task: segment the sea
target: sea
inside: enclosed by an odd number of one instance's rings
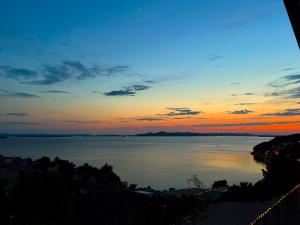
[[[180,188],[184,188],[188,186],[187,179],[195,175],[207,186],[211,185],[215,180],[225,179],[231,184],[237,184],[242,181],[255,182],[262,178],[262,170],[264,165],[256,162],[250,153],[255,145],[264,141],[268,141],[272,137],[263,137],[241,136],[225,137],[221,136],[213,137],[209,136],[193,137],[136,137],[132,136],[118,137],[109,136],[107,137],[12,137],[5,139],[0,139],[0,155],[7,156],[30,157],[36,159],[45,156],[52,158],[57,157],[71,161],[78,166],[86,163],[99,168],[107,163],[113,166],[114,170],[122,179],[130,184],[136,184],[140,187],[150,186],[155,189]]]

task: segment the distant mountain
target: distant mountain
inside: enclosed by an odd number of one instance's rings
[[[162,131],[153,133],[152,132],[148,133],[138,134],[133,136],[266,136],[270,137],[275,135],[261,135],[246,133],[203,133],[185,132],[167,132]]]
[[[158,132],[154,132],[131,135],[106,134],[41,134],[37,133],[33,134],[16,134],[0,133],[0,138],[15,137],[44,137],[42,138],[51,137],[104,137],[110,137],[108,136],[119,137],[132,136],[136,137],[153,136],[166,136],[170,137],[177,136],[246,136],[273,137],[276,135],[268,135],[266,134],[262,135],[246,133],[204,133],[184,132],[169,132],[162,131]]]

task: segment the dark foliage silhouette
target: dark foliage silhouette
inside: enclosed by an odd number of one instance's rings
[[[42,225],[47,224],[64,225],[68,224],[77,225],[97,225],[101,224],[112,225],[129,225],[172,224],[179,219],[194,210],[203,207],[203,202],[192,196],[183,196],[179,197],[168,195],[163,192],[159,192],[149,188],[151,195],[139,193],[136,185],[131,185],[127,186],[113,170],[112,166],[106,164],[100,169],[91,166],[87,164],[77,167],[73,163],[57,158],[52,161],[47,157],[43,157],[35,161],[30,159],[10,158],[0,157],[0,224],[19,225]]]

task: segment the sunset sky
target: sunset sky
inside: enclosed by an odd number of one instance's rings
[[[0,132],[19,133],[56,133],[129,134],[159,131],[221,132],[278,133],[291,133],[300,132],[300,53],[282,0],[226,0],[218,1],[196,0],[56,0],[47,1],[35,0],[19,1],[15,0],[1,0],[0,5]]]

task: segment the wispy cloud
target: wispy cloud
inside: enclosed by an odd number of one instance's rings
[[[102,95],[109,96],[135,96],[136,92],[131,90],[125,89],[120,89],[122,90],[117,90],[106,92]]]
[[[80,124],[89,124],[100,123],[100,121],[96,120],[68,120],[63,122],[67,123]]]
[[[1,120],[0,125],[39,125],[40,123],[28,121],[2,121]]]
[[[265,96],[270,97],[276,97],[293,98],[300,98],[300,87],[294,87],[296,88],[286,89],[281,89],[270,92],[265,93]]]
[[[140,84],[136,84],[134,85],[123,87],[123,88],[119,90],[115,90],[103,93],[103,95],[108,96],[135,96],[137,92],[143,91],[151,88],[151,86],[147,85]]]
[[[153,84],[158,82],[157,81],[151,80],[145,80],[144,82],[149,84]]]
[[[177,107],[173,108],[174,107],[170,108],[165,108],[170,111],[171,112],[169,112],[165,114],[161,114],[161,115],[168,116],[179,116],[196,115],[203,114],[203,112],[201,111],[196,111],[188,108],[182,107]]]
[[[258,103],[247,102],[244,102],[240,103],[236,103],[235,105],[243,106],[254,105]]]
[[[184,117],[172,117],[172,119],[177,120],[181,120],[193,118],[194,117],[188,116]],[[196,118],[199,119],[204,119],[202,118]]]
[[[255,111],[253,111],[246,109],[242,109],[244,110],[240,110],[229,112],[227,113],[230,114],[236,114],[241,115],[253,113]]]
[[[283,77],[286,81],[290,81],[291,82],[286,84],[290,85],[288,84],[296,84],[300,83],[300,74],[291,74],[293,75],[288,75]]]
[[[87,66],[79,61],[65,60],[56,65],[42,65],[40,69],[36,69],[16,68],[9,66],[0,66],[0,76],[16,80],[23,84],[36,85],[49,85],[62,82],[66,80],[71,79],[82,80],[99,76],[110,76],[114,75],[123,74],[129,70],[129,66],[125,65],[107,66]]]
[[[219,59],[222,59],[224,57],[220,55],[213,55],[215,56],[212,56],[206,60],[209,61],[215,61]]]
[[[285,111],[272,113],[267,113],[261,115],[268,116],[299,116],[300,114],[300,108],[295,108],[293,109],[286,109]]]
[[[7,116],[20,117],[24,117],[28,115],[27,113],[19,113],[15,112],[12,112],[4,114]]]
[[[296,69],[296,67],[286,67],[288,68],[284,68],[280,71],[290,71]]]
[[[268,84],[269,87],[278,88],[280,88],[292,85],[292,84],[296,84],[300,83],[300,74],[289,74],[291,75],[286,75]]]
[[[272,97],[293,98],[300,98],[300,74],[291,74],[282,77],[279,79],[268,84],[268,87],[272,87],[274,91],[270,91],[266,93],[265,92],[265,96]]]
[[[155,117],[142,117],[140,118],[136,118],[137,121],[158,121],[165,120],[163,118]]]
[[[276,125],[293,124],[299,124],[300,122],[300,121],[279,121],[277,122],[257,122],[239,123],[230,123],[212,124],[203,124],[193,125],[196,127],[246,127],[261,126]]]
[[[69,94],[70,92],[59,90],[45,90],[47,91],[41,91],[44,93],[61,94]]]
[[[35,79],[38,75],[38,74],[36,71],[28,69],[22,68],[15,68],[8,66],[0,66],[0,76],[4,76],[4,77],[12,79],[19,80]]]
[[[235,94],[230,95],[232,96],[249,96],[256,95],[254,93],[250,92],[245,92],[247,93]]]
[[[9,91],[1,88],[0,91],[0,97],[9,97],[24,98],[35,98],[39,97],[39,96],[32,94],[23,92],[19,92]]]
[[[231,29],[239,27],[244,25],[245,24],[249,23],[262,18],[267,15],[271,11],[268,9],[269,10],[258,8],[252,8],[254,9],[249,9],[241,11],[240,11],[237,13],[229,15],[224,20],[223,25],[223,29]]]

